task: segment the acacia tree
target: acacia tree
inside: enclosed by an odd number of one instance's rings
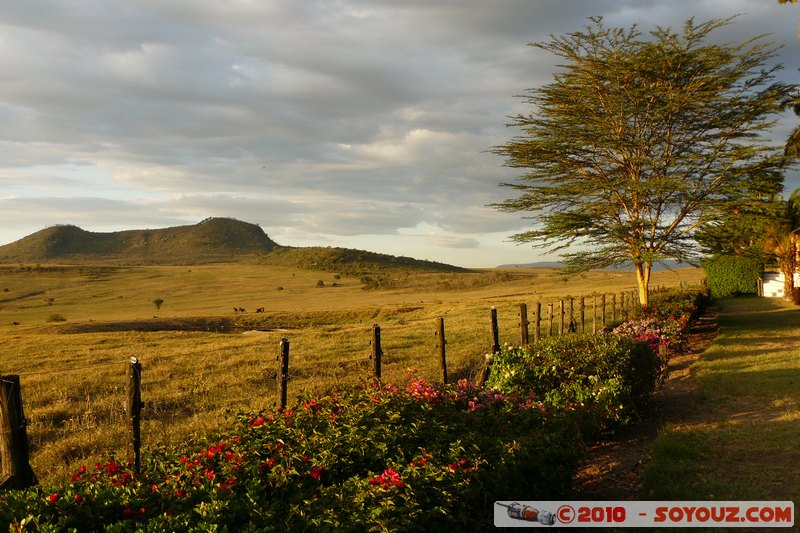
[[[511,240],[557,250],[578,245],[578,250],[562,255],[569,270],[578,271],[632,262],[636,272],[641,306],[647,306],[652,262],[667,259],[690,260],[697,251],[693,235],[704,220],[740,199],[752,176],[774,172],[783,157],[779,150],[761,141],[761,134],[768,129],[791,87],[773,80],[778,66],[766,66],[777,48],[757,37],[739,44],[706,44],[708,34],[732,22],[733,18],[696,24],[687,20],[681,33],[660,26],[645,36],[637,29],[605,28],[601,17],[591,17],[584,30],[531,45],[555,55],[562,61],[552,83],[526,91],[525,100],[535,111],[513,117],[510,126],[521,128],[524,133],[492,151],[505,157],[507,166],[527,170],[515,183],[500,184],[518,190],[519,196],[494,205],[499,210],[528,213],[534,224],[533,229],[514,235]]]

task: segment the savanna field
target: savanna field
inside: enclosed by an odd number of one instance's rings
[[[119,484],[115,464],[126,464],[127,418],[124,407],[125,365],[133,355],[142,362],[142,421],[143,464],[157,489],[169,476],[159,455],[164,447],[206,451],[203,459],[186,454],[187,458],[216,492],[237,474],[202,467],[211,458],[262,455],[237,448],[255,427],[270,426],[270,446],[293,437],[276,425],[256,423],[275,416],[277,357],[280,339],[289,338],[291,349],[289,403],[294,417],[321,409],[336,419],[340,397],[330,391],[363,391],[344,403],[371,407],[347,410],[351,428],[378,427],[378,433],[343,437],[306,421],[312,434],[302,433],[310,447],[284,456],[287,475],[329,476],[330,497],[341,498],[353,471],[374,473],[362,482],[386,488],[410,484],[397,473],[416,461],[452,472],[471,471],[519,446],[520,433],[477,443],[433,439],[449,425],[484,424],[489,435],[500,417],[517,417],[503,402],[486,410],[479,422],[453,413],[474,412],[478,392],[472,389],[491,346],[489,309],[496,307],[502,344],[519,345],[519,303],[549,303],[564,298],[631,290],[634,280],[630,272],[598,271],[570,277],[555,269],[500,269],[453,273],[394,272],[383,288],[365,289],[363,277],[281,266],[239,263],[192,266],[66,266],[6,265],[2,271],[2,374],[20,374],[33,468],[43,485],[61,482],[85,471],[111,477],[112,486]],[[371,328],[375,323],[382,327],[383,385],[407,392],[415,385],[442,397],[441,406],[414,414],[421,407],[389,389],[378,389],[386,403],[362,396],[369,390]],[[399,434],[411,447],[383,441],[388,425],[418,417],[432,419],[413,436]],[[704,274],[697,269],[655,272],[653,285],[671,287],[698,283]],[[445,317],[450,389],[441,389],[436,318]],[[345,454],[354,465],[350,471],[337,460],[330,439],[358,450],[367,441],[378,447],[372,459]],[[421,494],[439,494],[433,485],[405,503],[424,514],[447,508],[445,502],[426,503]],[[131,524],[151,523],[136,509],[116,502]],[[554,416],[546,416],[508,425],[553,424]],[[400,447],[404,455],[387,464],[382,452]],[[575,450],[564,446],[562,462],[578,462]],[[554,494],[569,484],[568,478],[552,481]],[[439,470],[423,475],[424,484],[441,477]],[[317,527],[324,523],[304,520],[297,527]],[[309,495],[289,496],[289,508]],[[219,514],[226,520],[239,515],[229,509]],[[258,470],[275,457],[261,457]],[[88,497],[89,493],[67,495],[73,500]],[[543,445],[539,441],[526,447],[532,452]],[[171,493],[182,491],[180,478]],[[336,515],[329,526],[347,518]],[[379,498],[376,509],[389,504]],[[432,417],[434,410],[447,418]]]

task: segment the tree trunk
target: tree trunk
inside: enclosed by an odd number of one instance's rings
[[[797,261],[796,263],[797,247],[795,235],[791,234],[789,236],[789,244],[786,257],[779,261],[780,268],[784,276],[784,299],[788,301],[794,301],[794,272],[796,271]]]
[[[639,262],[634,263],[638,286],[638,292],[641,307],[646,307],[649,302],[649,284],[651,272],[652,262]]]
[[[793,277],[794,271],[794,265],[789,262],[781,262],[781,271],[784,276],[784,299],[788,301],[793,301],[794,281]]]

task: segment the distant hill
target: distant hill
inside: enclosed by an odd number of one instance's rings
[[[112,263],[129,265],[150,264],[197,264],[240,260],[246,258],[258,258],[262,264],[321,270],[364,277],[367,284],[386,285],[388,278],[387,273],[403,270],[431,272],[457,272],[465,269],[441,263],[344,248],[302,247],[298,248],[281,246],[270,239],[260,226],[228,218],[209,218],[195,225],[149,230],[133,230],[105,233],[90,232],[72,225],[60,225],[47,228],[17,241],[0,247],[0,262],[53,263]]]
[[[563,263],[557,262],[532,262],[534,263],[516,264],[510,264],[500,265],[496,268],[533,268],[537,267],[542,268],[564,268]],[[686,268],[694,266],[694,265],[673,260],[665,260],[654,263],[652,269],[654,271],[672,270],[679,268]],[[602,270],[630,271],[634,270],[632,265],[624,265],[620,266],[608,267]]]
[[[278,247],[262,258],[262,262],[267,264],[337,272],[344,274],[359,275],[366,273],[400,270],[414,270],[432,272],[467,272],[464,268],[438,262],[414,259],[409,257],[383,254],[360,250],[335,247]]]
[[[0,247],[0,262],[54,262],[58,261],[77,262],[121,262],[131,264],[192,264],[230,260],[246,255],[267,253],[278,245],[267,236],[259,226],[229,218],[210,218],[194,225],[148,230],[133,230],[105,233],[90,232],[71,225],[60,225],[47,228],[17,241]]]

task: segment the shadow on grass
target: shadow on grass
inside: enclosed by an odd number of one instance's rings
[[[797,466],[800,462],[800,449],[793,445],[800,437],[800,424],[796,421],[748,421],[725,423],[693,428],[667,428],[653,444],[653,458],[643,476],[641,499],[674,500],[791,500],[800,492],[800,479]]]
[[[800,491],[800,419],[800,309],[783,301],[760,298],[740,298],[721,301],[719,317],[720,335],[693,368],[702,395],[693,412],[687,413],[676,423],[663,429],[653,444],[651,461],[644,474],[641,493],[642,499],[677,500],[792,500]]]

